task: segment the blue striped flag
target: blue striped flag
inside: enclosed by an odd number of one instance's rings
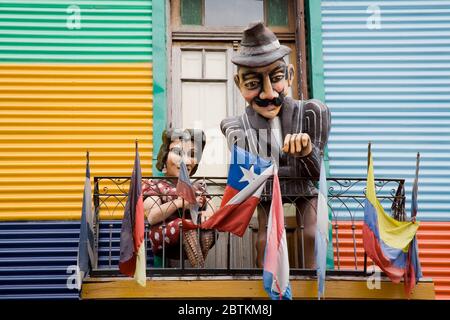
[[[78,288],[80,291],[81,287],[82,281],[89,272],[91,268],[96,266],[96,256],[94,250],[94,217],[92,211],[91,199],[92,199],[89,162],[89,152],[87,152],[86,158],[87,156],[86,172],[81,216],[80,223],[80,233],[77,263],[79,274]]]
[[[267,239],[264,259],[263,274],[263,282],[265,290],[273,300],[292,300],[291,286],[289,280],[289,264],[288,253],[284,220],[284,213],[278,176],[275,172],[273,182],[273,188],[272,201],[269,214],[269,218],[267,228]]]
[[[325,279],[327,264],[327,250],[329,239],[329,225],[328,202],[328,191],[327,186],[325,164],[323,158],[322,159],[321,164],[317,210],[317,225],[315,235],[315,251],[318,285],[318,297],[319,299],[324,296],[325,290]]]

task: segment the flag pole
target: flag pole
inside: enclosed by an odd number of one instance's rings
[[[417,213],[417,198],[418,178],[419,172],[420,156],[420,152],[418,152],[416,158],[416,163],[415,178],[413,184],[413,192],[412,190],[413,197],[412,201],[413,201],[411,213],[411,221],[414,222],[415,222]]]
[[[371,143],[369,140],[368,147],[367,171],[369,170],[371,155]],[[367,253],[368,252],[364,251],[364,274],[367,274]],[[367,190],[366,191],[367,193]]]

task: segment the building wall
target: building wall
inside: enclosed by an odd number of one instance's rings
[[[406,212],[410,213],[411,190],[415,172],[416,153],[420,151],[421,157],[419,179],[419,206],[418,219],[421,223],[418,233],[419,253],[424,277],[432,278],[435,284],[437,299],[449,299],[450,277],[449,261],[450,247],[450,201],[448,196],[450,168],[450,11],[450,1],[360,1],[356,0],[342,1],[321,1],[319,30],[312,28],[313,33],[320,36],[320,41],[312,39],[313,55],[313,89],[315,96],[325,100],[332,113],[332,126],[329,144],[330,175],[336,177],[365,177],[367,168],[367,145],[371,141],[376,178],[393,178],[406,179]],[[336,243],[337,229],[333,229],[335,268],[345,269],[354,268],[353,231],[357,241],[358,265],[362,269],[363,253],[361,230],[362,221],[358,221],[355,230],[351,230],[352,222],[339,225],[339,262]],[[362,218],[362,208],[354,211],[358,219]]]
[[[321,1],[323,57],[323,68],[325,99],[332,112],[332,126],[329,144],[330,174],[335,177],[365,177],[367,162],[367,144],[371,141],[376,178],[401,178],[406,180],[407,210],[409,214],[412,184],[415,172],[416,152],[421,154],[419,185],[419,219],[431,221],[450,221],[450,202],[448,194],[450,187],[450,13],[450,1]]]
[[[151,175],[152,159],[153,102],[152,55],[152,0],[141,1],[47,0],[40,1],[22,0],[0,1],[0,220],[43,219],[78,219],[80,214],[86,162],[85,153],[90,150],[91,176],[130,176],[133,164],[135,140],[139,140],[140,151],[143,175]]]

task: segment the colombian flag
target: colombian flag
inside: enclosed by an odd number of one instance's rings
[[[416,277],[420,277],[420,266],[416,273],[410,268],[417,265],[418,261],[414,261],[417,256],[417,249],[415,237],[419,224],[410,222],[396,220],[386,213],[377,198],[375,190],[374,178],[373,162],[369,144],[368,164],[367,187],[364,212],[363,239],[364,248],[367,254],[383,271],[394,283],[398,283],[404,278],[406,294],[409,294],[416,281]]]

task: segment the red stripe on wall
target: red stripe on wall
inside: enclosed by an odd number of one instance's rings
[[[421,222],[418,232],[418,237],[419,255],[422,267],[424,277],[433,279],[435,285],[436,299],[450,299],[450,222]],[[358,270],[363,270],[364,254],[362,239],[362,221],[356,222],[354,232],[352,232],[352,226],[351,222],[343,221],[339,221],[337,233],[333,222],[333,241],[335,257],[335,268],[343,270],[355,269],[353,233],[355,237],[356,243],[357,266]],[[339,249],[336,243],[336,237],[339,237]],[[372,266],[372,261],[368,258],[368,266]],[[338,259],[338,249],[339,251],[339,262]]]

